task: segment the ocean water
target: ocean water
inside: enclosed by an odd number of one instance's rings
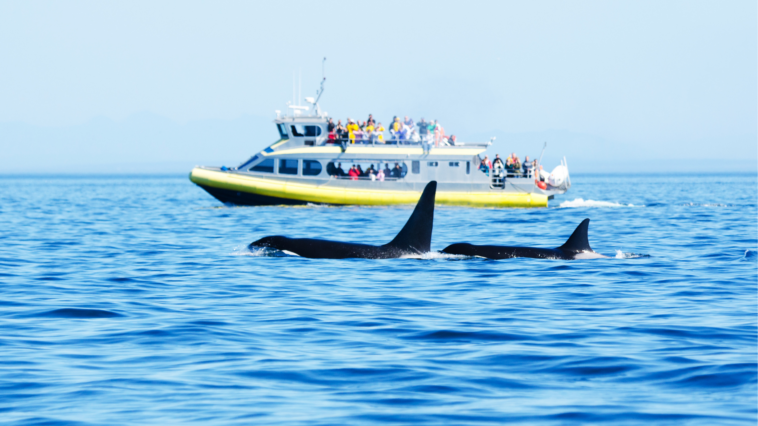
[[[0,176],[0,422],[7,424],[81,425],[120,424],[504,424],[757,424],[758,184],[755,174],[735,175],[575,175],[571,192],[550,202],[549,209],[485,209],[437,207],[432,246],[435,251],[455,242],[553,247],[561,245],[583,218],[590,218],[590,245],[610,259],[575,261],[516,259],[496,261],[429,254],[423,259],[364,260],[320,260],[248,252],[248,242],[272,234],[382,244],[392,239],[410,214],[412,207],[225,207],[181,176]]]

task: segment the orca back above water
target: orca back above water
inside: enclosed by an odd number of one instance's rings
[[[530,258],[559,259],[571,260],[576,259],[584,259],[603,258],[608,257],[592,251],[588,239],[588,228],[590,219],[584,219],[563,246],[551,249],[539,248],[484,245],[474,245],[466,243],[455,243],[442,250],[443,253],[459,255],[484,257],[489,259]]]
[[[419,255],[430,251],[436,190],[437,185],[436,181],[431,181],[426,186],[412,214],[406,224],[392,241],[382,246],[378,246],[305,238],[290,238],[282,236],[273,236],[265,237],[250,244],[247,248],[269,248],[294,253],[302,257],[334,259],[357,258],[383,259]]]

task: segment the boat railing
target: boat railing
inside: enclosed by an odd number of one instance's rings
[[[467,147],[488,147],[489,143],[455,142],[453,145],[448,142],[429,140],[397,139],[381,139],[377,138],[361,139],[327,139],[324,144],[327,145],[340,145],[344,150],[349,146],[367,145],[376,146],[420,146],[424,148],[437,148],[442,147],[446,148]]]
[[[516,170],[504,168],[496,168],[492,170],[484,173],[493,178],[534,178],[535,174],[533,170],[527,170],[525,171],[520,169]]]
[[[375,174],[374,177],[368,176],[332,176],[333,179],[342,180],[348,180],[369,181],[398,181],[404,178],[390,177],[385,177],[382,179],[377,178]]]

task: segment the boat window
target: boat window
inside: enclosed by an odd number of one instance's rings
[[[279,163],[279,174],[291,174],[295,175],[298,171],[298,160],[294,159],[281,159]]]
[[[305,136],[306,137],[316,137],[321,135],[321,127],[316,125],[302,125],[297,124],[297,125],[290,125],[292,132],[293,136],[301,137]]]
[[[416,174],[420,173],[420,162],[418,161],[412,161],[412,173]]]
[[[302,174],[306,176],[315,176],[320,174],[322,170],[322,166],[319,161],[311,160],[303,160],[303,169]],[[329,163],[333,166],[334,167],[333,163]]]
[[[466,162],[466,174],[470,174],[470,168],[471,164],[470,162]]]
[[[459,166],[459,162],[449,162],[449,166],[452,167],[457,167]]]
[[[251,171],[260,172],[273,173],[274,171],[274,166],[275,164],[274,159],[266,159],[254,166],[250,169]]]
[[[428,162],[428,166],[431,167],[436,167],[438,166],[438,162]]]
[[[321,135],[321,128],[320,126],[312,125],[308,125],[306,126],[305,127],[305,136],[308,137],[316,137]]]
[[[248,167],[259,158],[257,154],[256,154],[237,168],[238,170],[243,171],[247,169],[247,167]]]
[[[335,160],[327,163],[326,170],[327,174],[338,179],[363,180],[373,180],[378,179],[378,170],[383,171],[385,181],[392,181],[400,178],[404,178],[408,172],[408,165],[404,162],[392,160],[387,161],[361,160],[350,160],[340,165],[339,161]],[[359,172],[359,176],[351,176],[350,171],[354,166],[358,168]],[[395,165],[399,166],[400,170],[399,177],[395,169]],[[369,172],[373,169],[375,173]],[[376,175],[372,179],[372,174]]]
[[[289,137],[288,136],[285,123],[279,123],[278,125],[277,123],[277,128],[282,139],[286,139]]]

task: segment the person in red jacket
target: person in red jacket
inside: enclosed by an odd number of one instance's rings
[[[359,173],[355,165],[352,165],[352,166],[349,171],[348,174],[349,175],[351,180],[358,180]]]

